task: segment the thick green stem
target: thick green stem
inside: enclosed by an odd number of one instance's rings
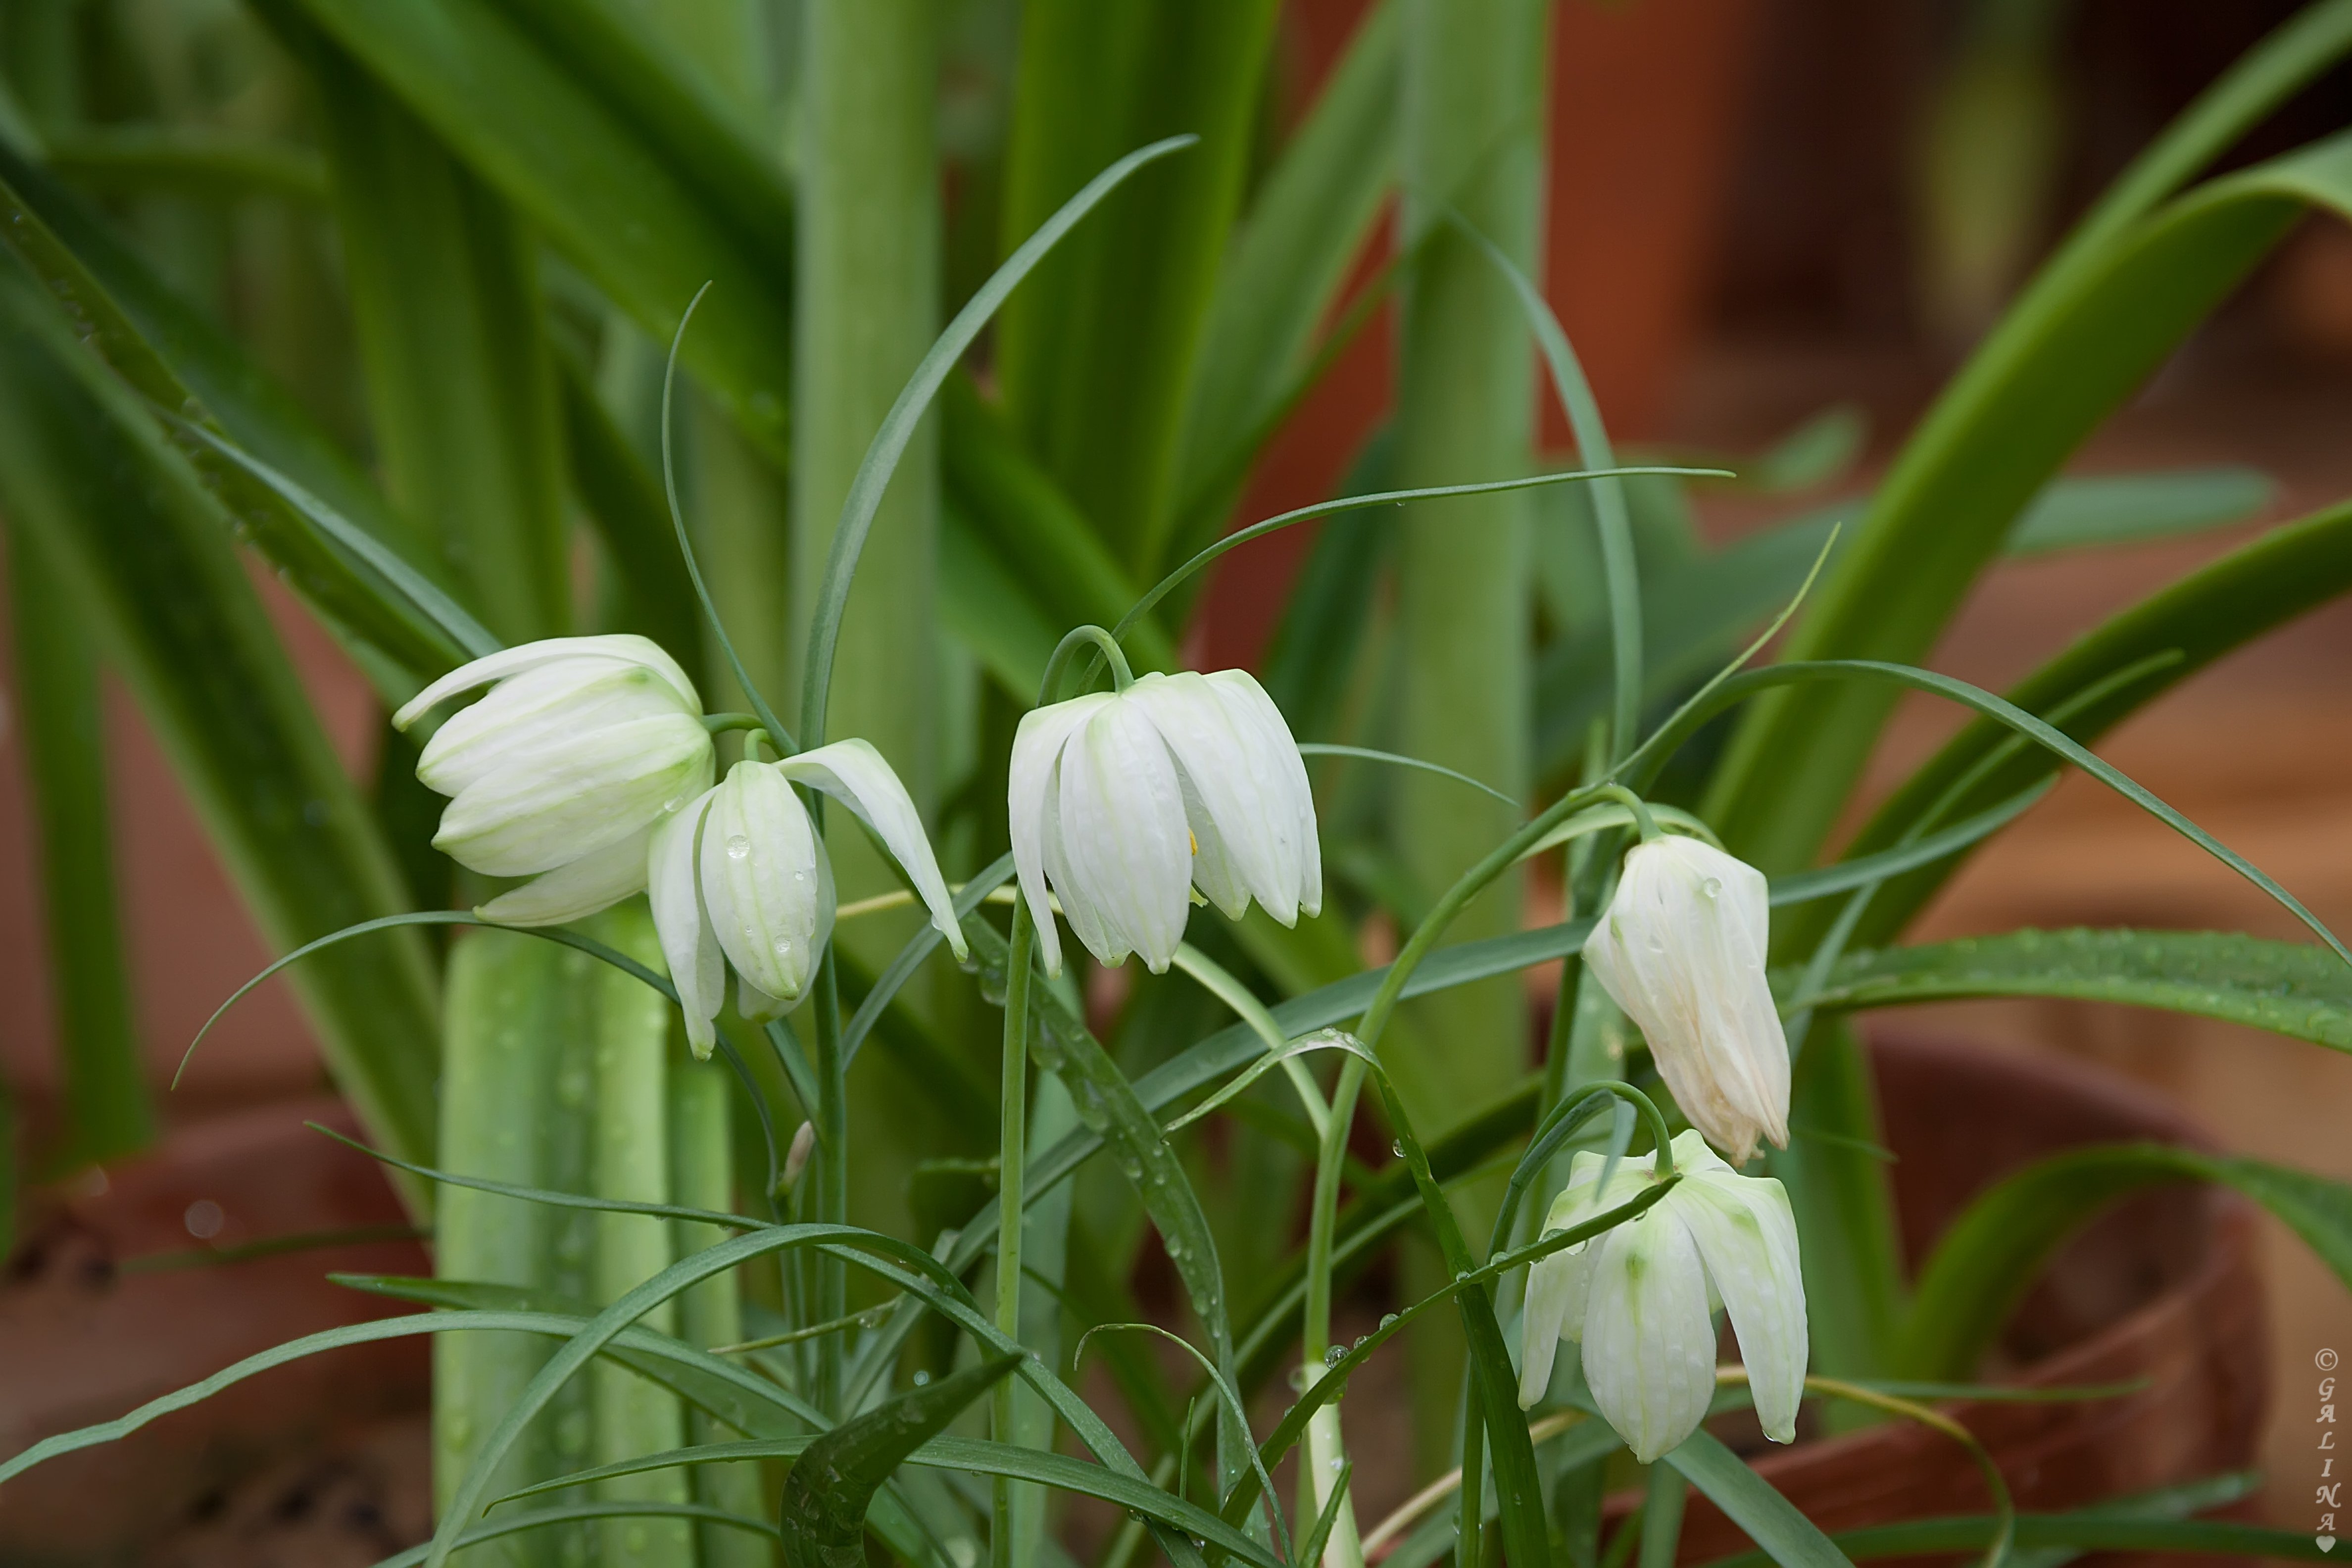
[[[591,1189],[598,1197],[637,1202],[670,1201],[667,1076],[671,1010],[659,995],[621,972],[599,964],[587,983],[588,1026],[593,1031]],[[679,1446],[686,1440],[684,1409],[677,1395],[613,1363],[593,1367],[590,1386],[594,1405],[593,1462],[610,1463]],[[592,1301],[605,1306],[668,1266],[674,1260],[669,1222],[647,1215],[596,1214]],[[689,1568],[695,1560],[692,1524],[677,1520],[613,1520],[600,1528],[600,1564]],[[633,900],[597,917],[593,928],[602,939],[642,963],[662,962],[649,914],[642,901]],[[685,1472],[668,1469],[601,1483],[599,1498],[677,1503],[690,1500],[690,1481]],[[665,1300],[640,1321],[665,1334],[677,1331],[678,1304]]]
[[[1027,1088],[1026,1081],[1034,927],[1025,900],[1013,905],[1006,968],[999,1142],[1000,1182],[995,1321],[998,1330],[1017,1340],[1021,1327],[1023,1224],[1026,1152]],[[992,1483],[993,1525],[992,1538],[993,1568],[1016,1568],[1013,1552],[1015,1494],[1013,1482],[1000,1476]],[[1014,1378],[1000,1381],[993,1394],[993,1423],[1001,1442],[1016,1440],[1019,1407]]]

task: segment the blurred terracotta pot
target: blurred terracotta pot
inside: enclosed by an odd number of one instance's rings
[[[304,1127],[306,1120],[353,1131],[340,1102],[321,1100],[257,1109],[178,1132],[152,1154],[35,1210],[0,1285],[0,1453],[12,1455],[45,1436],[111,1418],[286,1340],[407,1310],[329,1283],[328,1270],[421,1274],[428,1269],[422,1245],[397,1236],[409,1223],[376,1163]],[[14,1563],[146,1562],[155,1542],[217,1531],[243,1510],[257,1477],[272,1481],[271,1510],[305,1516],[276,1523],[341,1531],[379,1556],[401,1544],[415,1524],[391,1519],[377,1494],[415,1492],[415,1479],[366,1476],[367,1465],[410,1465],[425,1445],[368,1445],[386,1419],[424,1411],[428,1391],[426,1341],[414,1338],[335,1351],[272,1370],[117,1441],[52,1460],[0,1489],[0,1561]],[[204,1259],[203,1250],[341,1234],[342,1242],[236,1260]],[[244,1562],[297,1561],[274,1549],[243,1552]],[[215,1553],[175,1550],[172,1562],[215,1561]],[[338,1552],[305,1552],[303,1563],[341,1562]]]
[[[2265,1295],[2256,1267],[2256,1214],[2247,1200],[2218,1189],[2182,1185],[2147,1191],[2112,1210],[2066,1245],[2015,1314],[1984,1373],[1990,1379],[2042,1387],[2144,1381],[2141,1391],[2092,1403],[1956,1405],[1948,1408],[1984,1443],[2023,1510],[2055,1510],[2243,1468],[2256,1458],[2267,1392]],[[2111,1073],[2063,1062],[1900,1037],[1875,1042],[1874,1051],[1906,1260],[1913,1268],[1975,1194],[2016,1168],[2070,1146],[2139,1140],[2211,1147],[2210,1140],[2165,1101]],[[1750,1455],[1755,1468],[1826,1531],[1921,1518],[1989,1512],[1990,1503],[1978,1471],[1948,1437],[1896,1421],[1850,1435]],[[1748,1548],[1747,1537],[1710,1504],[1693,1497],[1679,1558],[1701,1563]],[[1617,1518],[1635,1503],[1631,1497],[1612,1500]]]

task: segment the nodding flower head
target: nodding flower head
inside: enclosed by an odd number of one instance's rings
[[[399,710],[393,721],[404,730],[445,700],[486,685],[488,693],[452,716],[426,741],[416,772],[421,781],[450,799],[433,843],[455,860],[485,875],[534,879],[491,900],[478,910],[487,919],[517,925],[555,924],[583,917],[646,888],[648,842],[653,826],[711,784],[716,758],[694,686],[658,645],[635,635],[548,638],[478,658],[436,680]]]
[[[1047,885],[1083,945],[1107,964],[1139,952],[1154,973],[1165,971],[1182,938],[1193,888],[1230,918],[1240,918],[1254,898],[1286,927],[1321,908],[1320,860],[1312,798],[1297,747],[1277,709],[1254,679],[1239,669],[1206,674],[1144,675],[1118,694],[1092,693],[1031,711],[1018,725],[1010,766],[1011,836],[1020,882],[1034,920],[1049,974],[1060,971],[1061,954]]]
[[[708,1057],[716,1040],[712,1022],[723,1005],[726,968],[737,975],[739,1011],[755,1021],[778,1016],[804,994],[832,931],[835,915],[834,880],[826,851],[794,784],[815,787],[841,800],[874,831],[906,872],[960,961],[969,952],[918,814],[898,777],[868,742],[848,739],[779,762],[739,761],[725,779],[658,826],[650,847],[650,894],[654,918],[697,1055]]]

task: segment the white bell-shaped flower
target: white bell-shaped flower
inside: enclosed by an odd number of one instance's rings
[[[1792,1442],[1808,1360],[1807,1320],[1796,1230],[1788,1197],[1778,1180],[1740,1175],[1709,1150],[1695,1131],[1673,1140],[1674,1165],[1683,1179],[1664,1197],[1633,1219],[1530,1267],[1522,1321],[1521,1405],[1531,1408],[1544,1395],[1561,1340],[1581,1340],[1584,1378],[1601,1412],[1642,1462],[1650,1463],[1690,1436],[1705,1415],[1716,1387],[1716,1333],[1710,1311],[1718,1301],[1729,1312],[1763,1431],[1773,1442]],[[1629,1202],[1656,1178],[1651,1154],[1625,1158],[1602,1191],[1603,1155],[1583,1151],[1571,1163],[1570,1183],[1547,1215],[1547,1235]]]
[[[716,757],[694,686],[658,645],[635,635],[547,638],[471,661],[429,685],[396,712],[393,722],[404,730],[440,701],[487,684],[488,694],[450,717],[425,744],[416,773],[431,789],[452,797],[433,843],[456,860],[488,876],[535,878],[489,900],[478,911],[488,919],[516,925],[554,924],[582,918],[646,888],[649,834],[653,825],[711,783]]]
[[[854,738],[778,762],[739,761],[722,781],[655,829],[650,850],[650,900],[654,920],[687,1020],[689,1042],[698,1056],[708,1056],[716,1039],[712,1023],[724,1003],[725,969],[731,965],[739,981],[739,1010],[753,1020],[778,1016],[806,991],[836,916],[834,880],[826,851],[793,784],[807,784],[839,799],[874,831],[908,876],[959,961],[969,955],[965,941],[916,808],[895,773],[870,743]]]
[[[1164,973],[1182,938],[1194,887],[1229,918],[1239,919],[1254,898],[1285,926],[1320,911],[1321,875],[1314,808],[1302,759],[1280,712],[1255,679],[1239,669],[1212,673],[1146,674],[1118,694],[1089,694],[1034,710],[1023,717],[1015,736],[1008,775],[1011,837],[1018,876],[1034,920],[1048,973],[1059,973],[1062,953],[1047,893],[1048,884],[1081,942],[1106,964],[1139,952],[1153,973]]]
[[[1583,957],[1612,999],[1642,1029],[1664,1079],[1688,1121],[1738,1165],[1748,1163],[1759,1138],[1786,1148],[1790,1072],[1786,1038],[1766,973],[1769,911],[1767,879],[1757,869],[1696,838],[1668,836],[1635,847],[1626,857],[1616,893],[1583,946]]]

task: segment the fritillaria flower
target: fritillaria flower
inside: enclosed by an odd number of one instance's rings
[[[654,920],[686,1017],[689,1041],[697,1055],[708,1057],[715,1040],[712,1022],[723,1005],[726,968],[737,975],[739,1011],[755,1020],[778,1016],[806,991],[832,931],[836,910],[833,878],[824,846],[793,785],[803,784],[838,798],[873,830],[909,878],[959,960],[968,956],[965,941],[916,809],[896,773],[870,743],[853,738],[777,762],[739,761],[721,782],[663,822],[654,833],[650,855],[650,897]]]
[[[426,687],[394,714],[394,723],[404,730],[446,699],[488,685],[488,693],[448,719],[425,743],[417,770],[419,780],[451,798],[433,844],[459,863],[489,876],[533,878],[480,906],[484,918],[515,925],[557,924],[592,914],[645,888],[652,826],[711,782],[716,758],[695,688],[674,660],[655,643],[635,635],[551,638],[500,651],[464,665]]]
[[[1529,1271],[1522,1325],[1521,1405],[1530,1408],[1543,1397],[1560,1341],[1581,1341],[1584,1376],[1601,1413],[1644,1464],[1686,1439],[1704,1416],[1716,1387],[1716,1335],[1710,1308],[1718,1299],[1731,1317],[1764,1434],[1776,1442],[1791,1442],[1807,1366],[1807,1321],[1794,1217],[1779,1181],[1740,1175],[1709,1150],[1696,1131],[1685,1131],[1672,1144],[1677,1184],[1649,1209],[1594,1238],[1541,1259]],[[1572,1161],[1569,1184],[1550,1208],[1544,1231],[1559,1231],[1629,1201],[1657,1178],[1653,1154],[1624,1158],[1603,1190],[1603,1155],[1582,1151]]]
[[[1320,910],[1322,879],[1313,805],[1301,756],[1278,710],[1254,679],[1239,669],[1213,673],[1146,674],[1119,692],[1088,694],[1033,710],[1020,722],[1012,752],[1009,784],[1012,842],[1019,879],[1034,921],[1048,973],[1058,973],[1062,955],[1047,892],[1049,884],[1079,942],[1107,965],[1139,952],[1153,973],[1164,973],[1183,936],[1193,888],[1230,918],[1240,918],[1254,898],[1285,926]]]
[[[1616,893],[1583,946],[1583,957],[1612,999],[1642,1029],[1666,1085],[1690,1122],[1738,1165],[1750,1159],[1760,1138],[1785,1148],[1790,1081],[1788,1046],[1766,975],[1768,896],[1766,879],[1755,868],[1695,838],[1667,836],[1637,846],[1627,854]]]

